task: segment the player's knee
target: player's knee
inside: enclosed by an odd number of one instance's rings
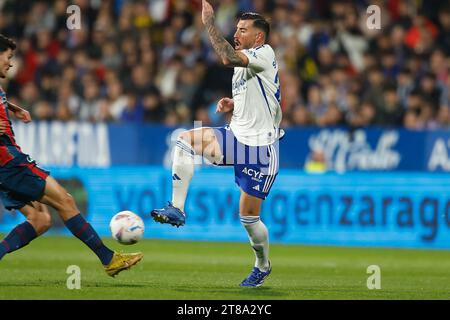
[[[52,202],[53,200],[54,208],[59,212],[72,212],[76,210],[77,210],[75,202],[72,196],[65,190],[61,188],[57,195],[53,197]]]
[[[254,198],[252,198],[254,199],[248,198],[241,202],[240,209],[242,214],[250,216],[259,216],[261,211],[261,201]]]
[[[64,193],[61,197],[61,203],[62,207],[66,210],[76,210],[76,204],[74,198],[69,193],[65,192]]]
[[[248,207],[243,210],[245,213],[245,215],[250,216],[259,216],[259,210],[256,208]]]
[[[50,213],[42,212],[40,216],[40,234],[41,234],[47,231],[52,225],[52,221]]]
[[[50,214],[46,212],[38,211],[34,212],[36,213],[31,214],[28,216],[28,220],[33,226],[34,227],[37,234],[40,235],[44,233],[50,228],[52,224],[52,220]]]
[[[191,144],[191,131],[185,131],[179,134],[177,139],[179,140],[183,140],[185,142],[189,144]]]

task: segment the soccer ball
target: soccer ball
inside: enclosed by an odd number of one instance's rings
[[[126,245],[134,244],[138,242],[142,237],[145,229],[143,220],[136,214],[130,211],[121,211],[112,217],[110,224],[110,228],[112,235],[112,237],[120,243]]]

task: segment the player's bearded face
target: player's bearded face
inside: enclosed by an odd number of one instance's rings
[[[5,78],[8,71],[11,66],[11,60],[13,53],[14,52],[10,49],[7,50],[0,53],[0,78]]]
[[[253,48],[255,46],[257,35],[257,29],[253,27],[253,21],[249,20],[240,20],[237,25],[237,29],[234,35],[234,46],[235,50],[240,50]]]

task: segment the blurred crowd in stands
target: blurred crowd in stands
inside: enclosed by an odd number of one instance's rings
[[[52,1],[0,0],[0,33],[14,39],[18,46],[9,79],[1,83],[10,100],[29,110],[35,120],[84,121],[130,123],[153,123],[174,126],[191,124],[196,120],[212,126],[227,123],[229,115],[215,114],[215,105],[220,98],[231,95],[231,80],[233,69],[220,66],[201,21],[201,0],[58,0]],[[212,1],[216,10],[216,24],[231,43],[239,13],[250,11],[261,13],[269,19],[272,28],[269,43],[274,49],[279,60],[282,91],[283,127],[304,126],[349,126],[354,128],[372,126],[403,126],[409,129],[427,129],[450,128],[450,9],[448,1],[390,0],[222,0]],[[367,7],[374,4],[381,8],[381,30],[367,28]],[[66,23],[71,14],[65,11],[70,4],[78,5],[81,10],[81,29],[69,30]]]

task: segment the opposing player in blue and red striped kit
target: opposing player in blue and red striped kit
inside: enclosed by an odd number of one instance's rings
[[[26,221],[15,227],[0,243],[0,260],[6,254],[24,247],[34,239],[48,230],[51,225],[51,218],[44,204],[53,207],[64,221],[65,225],[73,234],[87,245],[99,258],[107,274],[113,277],[123,270],[128,269],[140,261],[143,257],[142,253],[135,253],[127,254],[115,252],[106,247],[96,232],[80,213],[72,196],[54,179],[50,176],[49,172],[37,166],[36,162],[23,152],[16,143],[9,115],[9,111],[13,113],[16,118],[26,123],[32,121],[29,112],[12,103],[8,102],[5,92],[0,88],[0,199],[6,209],[17,209],[26,217]],[[10,67],[16,44],[10,39],[0,34],[0,78],[5,78]]]
[[[177,140],[172,169],[173,188],[172,203],[161,209],[152,210],[151,214],[156,221],[180,226],[185,224],[184,206],[189,186],[194,170],[194,155],[201,155],[212,163],[221,166],[234,166],[235,182],[242,189],[239,206],[241,222],[247,233],[256,257],[255,265],[250,274],[241,282],[241,286],[250,287],[259,287],[271,272],[272,268],[269,259],[269,242],[268,229],[260,218],[262,201],[267,197],[278,173],[278,143],[284,132],[279,128],[282,117],[280,102],[280,87],[278,75],[278,64],[273,50],[267,43],[271,25],[260,15],[255,13],[245,13],[240,16],[234,36],[234,48],[223,37],[214,23],[214,10],[207,0],[202,0],[202,19],[210,38],[213,47],[223,64],[235,68],[232,82],[233,99],[223,98],[218,102],[217,112],[233,112],[230,125],[223,128],[200,128],[182,133]]]

